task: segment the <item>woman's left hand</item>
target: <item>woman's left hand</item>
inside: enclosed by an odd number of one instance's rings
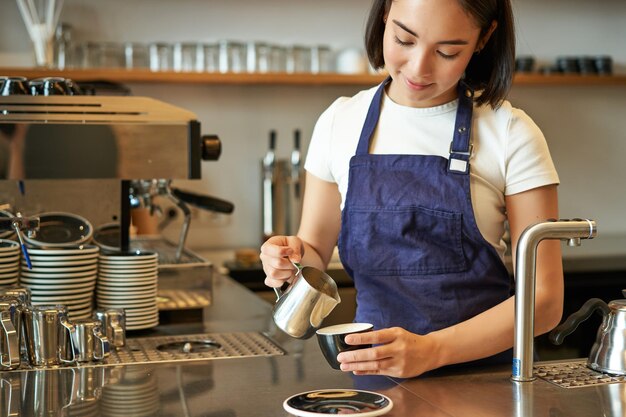
[[[351,371],[356,375],[385,375],[394,377],[405,378],[417,376],[436,367],[436,358],[437,352],[436,343],[428,336],[417,335],[398,327],[394,327],[375,331],[351,334],[346,336],[346,343],[352,345],[371,344],[375,347],[342,352],[338,355],[338,359],[341,364],[341,371]]]

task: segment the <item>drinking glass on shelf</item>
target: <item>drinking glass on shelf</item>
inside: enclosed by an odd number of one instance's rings
[[[179,43],[174,43],[173,50],[173,70],[177,72],[192,72],[198,70],[198,63],[200,63],[200,71],[203,67],[203,57],[204,51],[201,45],[194,43]]]
[[[143,68],[149,68],[149,61],[148,46],[144,44],[138,43],[128,42],[124,44],[124,66],[126,69]]]
[[[101,59],[102,55],[101,50],[101,44],[96,42],[87,42],[82,44],[80,48],[82,49],[82,68],[97,68],[101,67]]]
[[[172,45],[165,43],[151,43],[149,46],[149,63],[151,71],[168,71],[172,69],[173,65],[173,60]]]
[[[207,43],[203,45],[203,70],[207,72],[219,72],[219,45],[216,43]]]
[[[54,52],[53,63],[55,68],[62,70],[71,67],[73,63],[72,48],[72,28],[69,24],[61,23],[56,28],[54,40]]]
[[[124,63],[124,49],[122,43],[112,42],[104,42],[100,44],[99,52],[101,53],[100,60],[100,68],[122,68]]]
[[[73,42],[70,46],[72,58],[72,68],[86,68],[86,43],[82,42]]]
[[[287,48],[286,72],[291,73],[306,73],[311,72],[311,48],[309,47],[298,45],[294,45]]]
[[[240,73],[246,71],[246,46],[244,43],[232,41],[223,40],[219,42],[219,71],[222,73],[226,73],[230,72],[235,73]]]
[[[287,51],[285,47],[278,45],[270,45],[270,72],[286,72],[287,68]]]
[[[328,73],[334,70],[333,66],[331,49],[325,45],[318,45],[311,47],[311,73]]]
[[[267,43],[259,42],[249,42],[247,49],[247,72],[252,73],[266,73],[271,71],[271,47]]]

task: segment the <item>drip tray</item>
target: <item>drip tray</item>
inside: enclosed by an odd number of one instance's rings
[[[578,359],[576,360],[557,362],[547,362],[540,364],[534,365],[534,375],[551,383],[563,388],[579,388],[606,384],[621,383],[626,382],[626,376],[606,374],[592,370],[586,366],[586,359]]]
[[[123,365],[197,361],[213,359],[243,358],[252,357],[267,357],[287,354],[284,350],[262,333],[256,332],[243,332],[239,333],[216,333],[138,338],[128,338],[124,347],[111,349],[110,356],[103,361],[79,363],[67,367],[84,367],[118,365]],[[34,368],[23,362],[19,369],[5,372],[17,372],[30,369],[45,369],[43,368]]]
[[[285,355],[285,351],[265,334],[257,332],[234,332],[232,333],[213,333],[186,335],[148,337],[142,338],[128,338],[124,347],[111,349],[110,356],[103,361],[76,363],[66,366],[76,368],[89,367],[161,363],[198,361],[216,359],[259,357],[267,357]],[[19,369],[4,372],[17,372],[35,369],[47,369],[31,367],[24,359]]]
[[[128,364],[136,364],[217,359],[284,355],[285,351],[265,335],[257,332],[243,332],[241,333],[225,333],[166,336],[127,339],[125,346],[116,350],[112,350],[110,355],[103,364],[109,365]]]

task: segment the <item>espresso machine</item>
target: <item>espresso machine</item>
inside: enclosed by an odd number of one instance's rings
[[[200,308],[210,303],[212,267],[210,263],[183,247],[190,220],[188,205],[230,214],[234,207],[228,202],[175,189],[170,186],[172,179],[200,179],[202,161],[218,160],[221,152],[220,139],[214,135],[201,135],[200,123],[194,113],[154,99],[143,97],[82,95],[79,87],[70,80],[54,77],[32,80],[21,77],[0,77],[0,203],[19,211],[25,217],[47,211],[73,212],[90,220],[97,232],[100,226],[113,224],[113,233],[108,233],[107,244],[116,250],[150,250],[159,253],[159,294],[163,310]],[[154,197],[167,197],[186,215],[179,242],[173,243],[158,237],[131,239],[130,232],[132,207],[155,208]]]

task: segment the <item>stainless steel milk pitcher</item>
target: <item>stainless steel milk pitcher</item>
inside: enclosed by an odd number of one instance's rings
[[[22,335],[22,304],[17,298],[8,296],[0,296],[0,371],[16,369],[20,366],[21,358],[20,351]]]
[[[274,307],[273,316],[274,321],[281,330],[295,338],[306,339],[312,336],[321,325],[323,320],[341,301],[336,284],[332,278],[324,272],[312,267],[293,264],[298,269],[295,278],[288,288],[283,293],[280,289],[274,288],[277,295],[277,301]]]
[[[0,288],[0,298],[7,296],[17,298],[21,305],[20,322],[16,329],[20,342],[20,353],[22,361],[28,361],[27,349],[23,326],[23,309],[26,307],[31,305],[31,293],[30,288],[18,286],[12,286],[8,287]]]
[[[125,346],[125,327],[126,329],[125,320],[125,313],[124,309],[104,308],[102,309],[98,309],[93,313],[93,317],[102,323],[102,331],[107,338],[111,347],[116,348]]]
[[[56,366],[75,362],[78,352],[74,341],[76,329],[68,320],[66,307],[62,305],[41,305],[24,308],[24,325],[27,344],[28,356],[30,364],[37,367],[44,366]]]
[[[108,339],[103,333],[101,327],[102,325],[100,321],[95,319],[79,319],[72,322],[76,329],[74,333],[74,343],[78,352],[76,359],[77,362],[84,362],[99,361],[110,355],[110,347]]]

